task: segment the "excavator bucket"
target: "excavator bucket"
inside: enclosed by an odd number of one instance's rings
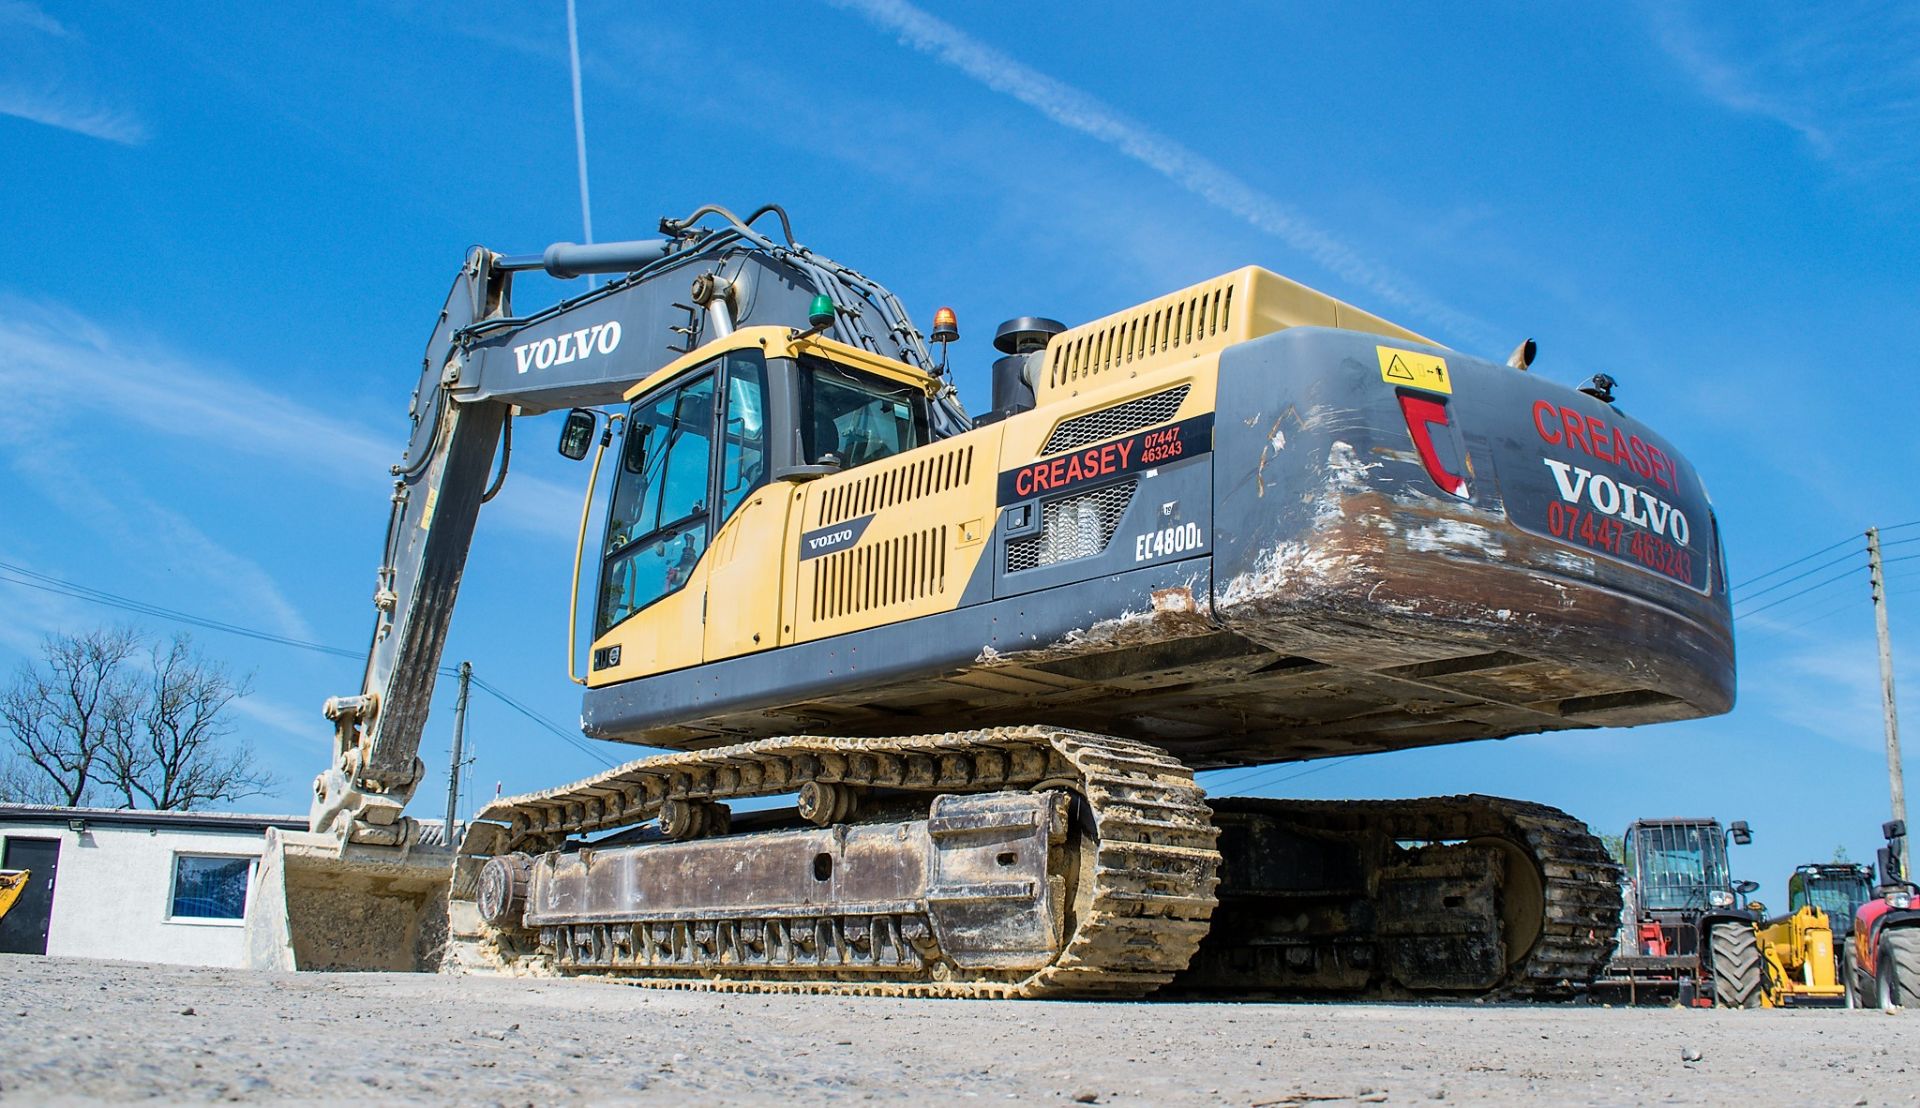
[[[346,971],[437,971],[446,945],[447,895],[455,856],[443,843],[419,842],[407,849],[344,843],[336,835],[269,830],[246,928],[247,963],[252,969]]]

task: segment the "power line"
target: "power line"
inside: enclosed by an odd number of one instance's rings
[[[1736,622],[1840,581],[1857,574],[1866,568],[1863,564],[1844,570],[1840,573],[1784,597],[1778,598],[1760,606],[1734,616]]]
[[[1210,787],[1209,792],[1228,789],[1242,790],[1254,787],[1256,782],[1274,773],[1299,764],[1295,762],[1282,762],[1277,765],[1252,767],[1228,772],[1245,772],[1249,775],[1231,782],[1216,781],[1217,790]],[[1301,771],[1264,782],[1265,788],[1329,769],[1360,756],[1348,755],[1339,758],[1321,762]]]
[[[1836,549],[1850,542],[1863,541],[1863,536],[1851,536],[1847,538],[1748,579],[1733,586],[1735,592],[1766,578]]]
[[[307,641],[162,607],[67,581],[5,562],[0,562],[0,581],[118,609],[275,644],[353,660],[364,660],[365,653]],[[553,722],[475,675],[471,682],[516,711],[610,768],[615,764]],[[457,669],[442,665],[437,671],[441,676],[457,676]]]
[[[608,768],[612,768],[617,764],[563,729],[557,724],[524,705],[476,675],[470,678],[472,685],[490,694],[512,709]]]
[[[1742,597],[1742,601],[1754,599],[1825,569],[1855,557],[1860,551],[1849,551],[1835,558],[1790,577],[1786,578],[1753,593]]]
[[[364,653],[311,642],[179,611],[69,582],[0,561],[0,579],[18,585],[137,613],[249,638],[350,659],[363,659]]]

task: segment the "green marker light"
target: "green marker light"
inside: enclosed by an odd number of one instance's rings
[[[823,329],[832,324],[835,313],[835,307],[829,295],[819,294],[812,299],[809,311],[809,322],[812,327],[817,330]]]

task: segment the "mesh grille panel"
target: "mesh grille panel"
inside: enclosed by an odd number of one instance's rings
[[[1007,545],[1007,572],[1015,572],[1099,554],[1107,548],[1136,491],[1137,479],[1046,502],[1042,508],[1042,528],[1038,534],[1009,541]]]
[[[1103,441],[1171,420],[1189,393],[1190,385],[1184,385],[1065,420],[1055,427],[1042,451],[1043,456]]]

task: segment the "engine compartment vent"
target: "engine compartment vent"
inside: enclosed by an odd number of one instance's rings
[[[1053,387],[1092,378],[1126,365],[1171,352],[1206,345],[1217,346],[1234,324],[1236,282],[1229,275],[1147,304],[1131,312],[1066,332],[1048,347],[1048,382]]]
[[[1055,427],[1040,454],[1045,456],[1100,442],[1172,420],[1190,391],[1191,385],[1183,385],[1064,420]]]
[[[861,467],[861,476],[854,478],[828,477],[821,482],[820,515],[817,526],[827,526],[873,513],[901,502],[913,500],[967,484],[971,478],[973,446],[968,445],[936,452],[917,450],[899,460],[889,459]]]
[[[922,599],[942,593],[946,590],[948,528],[944,525],[864,544],[814,560],[812,616],[815,623],[869,610]]]
[[[1006,572],[1013,573],[1103,553],[1110,543],[1133,498],[1138,482],[1137,478],[1045,502],[1042,506],[1042,525],[1038,534],[1007,541]]]

